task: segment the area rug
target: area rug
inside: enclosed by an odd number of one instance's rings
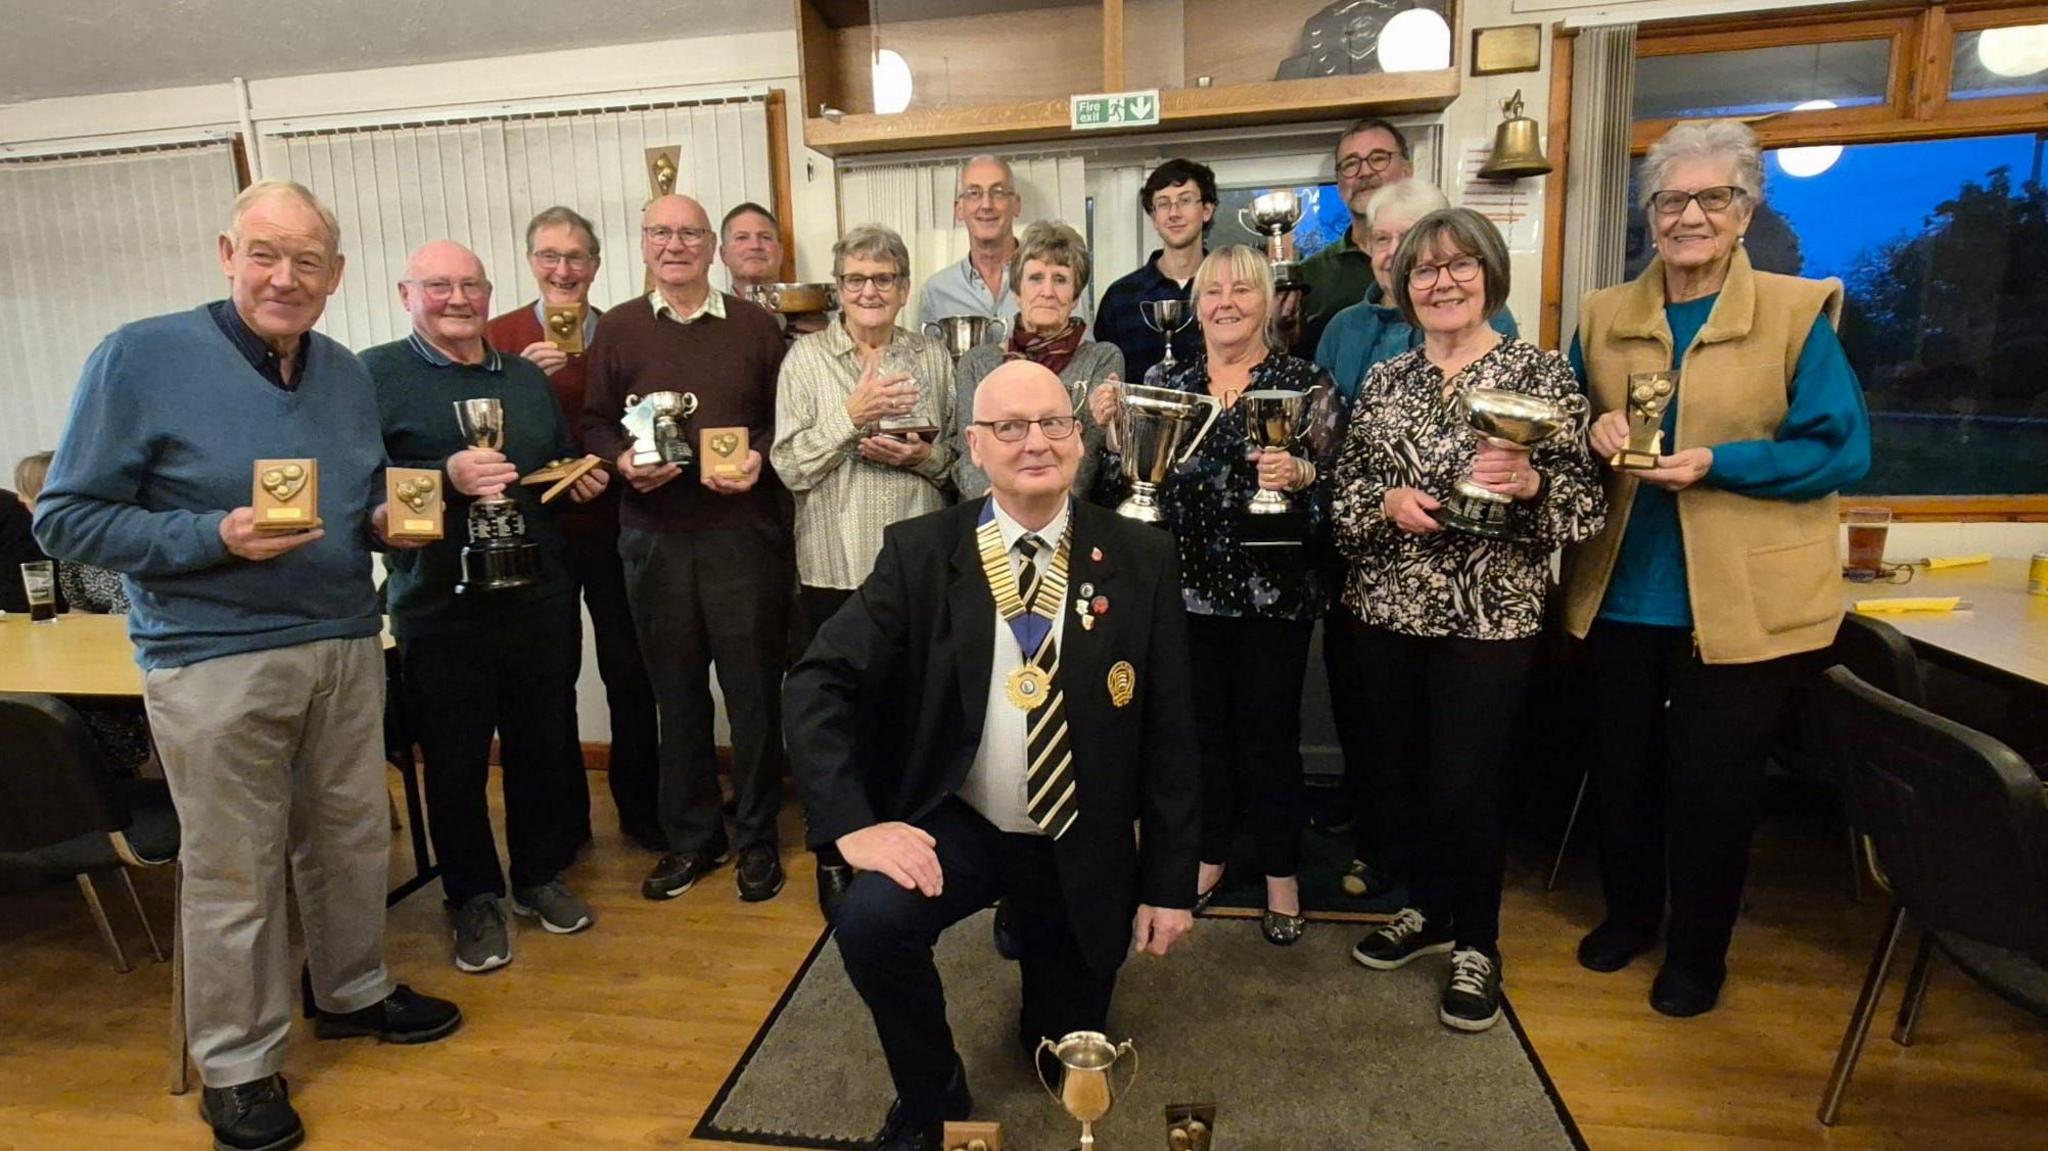
[[[1300,944],[1282,950],[1262,941],[1256,923],[1209,918],[1169,958],[1135,957],[1123,967],[1109,1029],[1112,1039],[1132,1038],[1139,1054],[1134,1085],[1095,1130],[1102,1151],[1165,1146],[1165,1106],[1205,1101],[1217,1105],[1215,1148],[1270,1151],[1586,1151],[1584,1143],[1512,1013],[1484,1035],[1453,1034],[1438,1023],[1435,1011],[1448,957],[1426,957],[1397,972],[1370,972],[1350,960],[1356,925],[1313,924]],[[694,1131],[698,1139],[787,1147],[858,1148],[879,1128],[893,1094],[869,1016],[848,981],[829,934],[814,950]],[[975,1118],[1000,1121],[1009,1151],[1061,1151],[1077,1142],[1078,1126],[1047,1096],[1013,1043],[1018,994],[1017,967],[996,957],[985,912],[947,932],[938,949],[952,1023],[976,1102]]]

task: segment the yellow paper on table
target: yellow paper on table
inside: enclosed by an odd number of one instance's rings
[[[1957,610],[1963,604],[1960,597],[1905,597],[1865,599],[1856,601],[1855,610],[1861,614],[1906,613],[1911,612],[1949,612]]]
[[[1992,558],[1989,553],[1947,557],[1929,557],[1925,562],[1930,570],[1989,564]]]

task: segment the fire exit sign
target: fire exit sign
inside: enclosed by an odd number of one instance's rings
[[[1070,96],[1070,125],[1073,130],[1117,129],[1157,126],[1160,122],[1160,106],[1158,89],[1140,91]]]

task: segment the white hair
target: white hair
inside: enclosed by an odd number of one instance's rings
[[[1680,121],[1671,128],[1650,147],[1643,161],[1640,176],[1640,204],[1647,209],[1652,195],[1665,187],[1671,169],[1681,162],[1700,160],[1723,160],[1733,164],[1735,184],[1741,188],[1752,205],[1762,201],[1764,176],[1761,148],[1753,131],[1745,123],[1730,119]]]
[[[963,191],[967,171],[976,164],[987,163],[999,166],[1003,172],[1003,182],[1013,193],[1017,192],[1017,182],[1011,164],[1005,158],[992,154],[979,154],[969,158],[962,164],[956,183],[956,191]]]
[[[230,208],[228,224],[225,234],[239,247],[241,240],[241,223],[248,210],[261,201],[277,196],[295,199],[317,214],[329,236],[331,251],[338,251],[341,240],[341,229],[335,214],[315,196],[311,190],[297,182],[271,179],[255,182],[238,194]]]
[[[1382,211],[1391,211],[1412,221],[1450,206],[1447,197],[1437,186],[1419,178],[1408,178],[1386,184],[1375,190],[1368,200],[1365,214],[1369,226],[1375,222]]]

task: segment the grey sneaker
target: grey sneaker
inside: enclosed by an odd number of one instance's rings
[[[511,960],[511,945],[507,921],[498,897],[481,893],[462,904],[454,913],[455,966],[464,973],[482,973],[507,965]]]
[[[556,934],[573,934],[589,928],[594,922],[594,916],[588,904],[558,879],[536,887],[514,888],[510,906],[514,914],[537,919],[548,932]]]

